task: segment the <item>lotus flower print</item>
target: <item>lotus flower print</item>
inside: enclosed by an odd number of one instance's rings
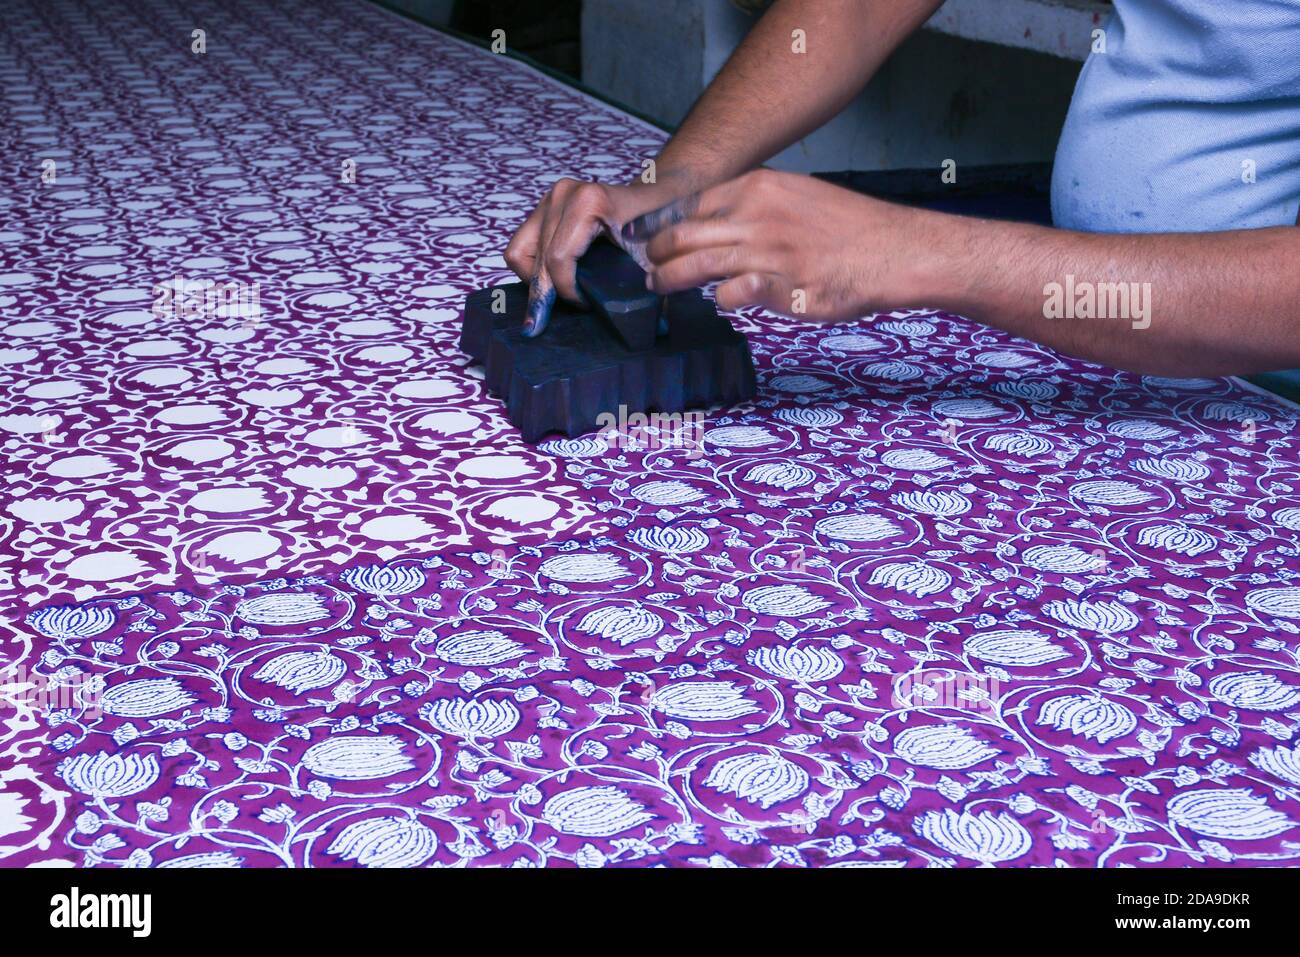
[[[422,715],[431,725],[443,732],[465,740],[499,737],[509,733],[519,723],[521,716],[516,706],[507,699],[485,698],[444,698],[430,703],[422,709]]]
[[[1249,592],[1245,599],[1247,606],[1262,616],[1275,618],[1300,619],[1300,587],[1286,587],[1284,588],[1262,589]]]
[[[144,678],[112,685],[100,696],[100,705],[106,713],[121,717],[134,717],[141,718],[154,717],[190,707],[198,700],[183,687],[179,680],[172,678]]]
[[[1132,630],[1138,626],[1139,620],[1136,614],[1119,602],[1109,601],[1088,601],[1067,599],[1050,602],[1045,606],[1046,613],[1066,626],[1105,634],[1116,634]]]
[[[365,867],[384,868],[420,867],[437,851],[437,838],[433,831],[418,822],[406,817],[377,817],[354,822],[343,829],[328,847],[327,853]]]
[[[944,591],[952,585],[952,578],[948,573],[924,562],[916,561],[903,563],[889,563],[878,566],[872,571],[867,584],[881,586],[910,594],[917,598],[921,598]]]
[[[798,647],[785,645],[767,646],[757,649],[750,653],[749,659],[755,666],[772,675],[786,680],[811,683],[830,681],[841,673],[845,666],[844,662],[834,650],[829,647],[810,644]]]
[[[351,586],[364,593],[379,596],[399,596],[409,594],[420,588],[426,581],[424,573],[416,566],[409,564],[362,566],[346,570],[340,577]]]
[[[540,569],[542,575],[553,580],[568,583],[601,583],[614,581],[628,577],[629,573],[617,556],[609,554],[576,553],[553,557],[543,562]]]
[[[801,586],[793,585],[761,586],[746,593],[742,596],[742,602],[746,608],[756,613],[783,617],[800,618],[813,615],[830,607],[830,603]]]
[[[344,660],[326,650],[292,652],[276,656],[259,668],[254,675],[255,679],[280,687],[295,695],[299,695],[335,684],[347,673],[347,665]]]
[[[586,613],[577,624],[577,630],[587,635],[615,642],[622,646],[627,646],[656,636],[665,628],[665,622],[660,616],[641,606],[607,605]]]
[[[58,773],[68,786],[82,793],[96,797],[118,798],[131,796],[149,788],[159,779],[160,771],[157,759],[153,754],[127,753],[101,753],[86,753],[67,759],[59,765]]]
[[[443,661],[467,667],[487,667],[500,664],[523,657],[527,652],[526,646],[497,630],[469,630],[442,639],[437,643],[435,655]]]
[[[110,606],[101,604],[87,604],[79,606],[62,606],[45,608],[27,615],[26,620],[37,632],[49,638],[74,640],[94,637],[103,633],[113,626],[116,618]]]
[[[926,767],[944,770],[956,770],[968,768],[998,756],[999,752],[983,743],[967,729],[956,725],[944,724],[904,729],[894,739],[894,752],[910,763]]]
[[[703,782],[705,786],[755,804],[765,811],[776,804],[798,799],[807,789],[810,781],[808,773],[796,764],[778,754],[762,752],[753,752],[727,757],[715,764]]]
[[[307,749],[302,758],[302,765],[321,777],[347,781],[355,781],[386,778],[414,769],[414,762],[405,752],[405,745],[401,739],[391,735],[367,736],[334,736]]]
[[[329,613],[322,595],[312,592],[276,592],[240,601],[236,608],[236,615],[248,623],[275,626],[302,625],[329,619]]]
[[[1039,667],[1070,657],[1066,651],[1040,631],[1027,630],[1000,630],[979,634],[966,639],[963,646],[966,653],[980,660],[1009,667]]]
[[[916,818],[913,825],[917,834],[949,852],[988,865],[1015,860],[1029,851],[1033,839],[1021,824],[1008,814],[958,812],[951,809],[941,811],[930,811]]]
[[[735,720],[759,712],[757,704],[745,695],[743,690],[731,681],[693,681],[674,684],[656,690],[649,699],[652,706],[670,717],[682,720],[707,722]]]
[[[559,832],[584,837],[608,837],[628,831],[653,820],[654,816],[622,790],[613,786],[581,787],[564,792],[547,801],[542,812],[542,818]]]
[[[1300,704],[1300,686],[1285,683],[1274,674],[1263,672],[1251,671],[1219,675],[1209,682],[1209,693],[1219,700],[1234,707],[1258,711],[1286,711]]]
[[[1077,695],[1064,695],[1050,700],[1040,710],[1037,722],[1102,744],[1131,733],[1137,728],[1137,718],[1129,709],[1120,704],[1099,696]]]
[[[1177,795],[1169,800],[1166,808],[1171,821],[1206,837],[1224,840],[1259,840],[1276,836],[1291,830],[1296,825],[1279,811],[1270,807],[1267,800],[1244,788],[1217,788],[1188,791]]]

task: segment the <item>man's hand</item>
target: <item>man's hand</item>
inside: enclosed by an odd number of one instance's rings
[[[557,294],[577,303],[575,261],[601,231],[639,260],[639,251],[619,241],[620,228],[631,218],[751,169],[840,113],[895,48],[936,10],[942,0],[896,0],[890,3],[865,3],[861,0],[776,0],[737,48],[656,158],[658,184],[617,186],[559,180],[512,238],[504,256],[513,271],[531,284],[525,329],[529,336],[542,332]],[[796,48],[790,41],[795,30],[807,39],[806,47]]]
[[[876,310],[906,305],[916,297],[915,268],[925,243],[917,228],[924,225],[924,214],[863,196],[804,175],[760,170],[684,198],[632,220],[623,230],[624,244],[648,242],[649,286],[661,295],[721,280],[715,294],[718,307],[727,311],[755,305],[790,316],[825,322],[849,321]]]
[[[621,227],[634,216],[674,199],[677,194],[666,184],[620,186],[560,179],[553,186],[513,236],[504,253],[507,264],[522,279],[531,283],[523,330],[526,336],[540,335],[545,328],[557,294],[570,302],[581,305],[583,300],[576,283],[576,261],[602,233],[619,245],[627,248],[621,237]]]
[[[952,215],[885,203],[799,175],[759,171],[673,202],[631,221],[624,229],[625,241],[648,242],[649,286],[663,294],[721,279],[715,297],[721,310],[755,305],[788,315],[823,321],[840,321],[903,306],[946,309],[1091,361],[1152,375],[1191,376],[1242,374],[1300,367],[1300,282],[1294,266],[1300,259],[1300,229],[1290,227],[1189,234],[1093,234]],[[1065,314],[1050,305],[1067,285],[1086,298]]]

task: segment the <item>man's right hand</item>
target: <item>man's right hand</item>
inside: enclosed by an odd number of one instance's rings
[[[583,305],[583,298],[576,285],[576,263],[597,236],[603,235],[627,251],[644,264],[644,257],[639,249],[629,249],[621,236],[622,226],[635,217],[669,203],[687,191],[671,189],[665,184],[606,185],[563,178],[555,183],[512,237],[503,256],[511,269],[530,285],[523,330],[528,337],[540,335],[546,327],[557,294],[573,304]]]

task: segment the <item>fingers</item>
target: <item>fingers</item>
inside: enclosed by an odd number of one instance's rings
[[[754,174],[747,174],[739,178],[675,200],[664,206],[631,219],[622,227],[621,236],[624,242],[645,245],[664,230],[683,222],[708,219],[726,215],[743,197],[746,189],[750,188]]]
[[[713,247],[722,247],[740,244],[744,238],[744,230],[725,218],[702,220],[688,220],[660,231],[650,242],[645,250],[647,259],[657,266],[689,253]]]
[[[745,260],[746,255],[739,246],[722,246],[698,250],[656,265],[648,275],[647,285],[654,291],[662,295],[700,286],[716,280],[726,279],[748,271]]]
[[[625,243],[644,245],[662,230],[692,217],[699,211],[701,193],[696,193],[676,200],[664,206],[636,217],[622,227],[621,236]]]
[[[715,290],[715,303],[720,311],[734,311],[751,306],[763,307],[779,312],[789,312],[788,307],[783,310],[779,301],[781,297],[780,283],[773,274],[758,272],[746,272],[718,285]]]
[[[543,266],[530,282],[528,299],[522,331],[525,337],[531,338],[541,335],[546,329],[556,297],[556,291]]]
[[[626,244],[643,244],[648,287],[657,292],[666,294],[732,276],[754,267],[742,268],[741,256],[745,243],[745,232],[730,211],[737,196],[737,185],[733,182],[685,197],[631,220],[621,232]]]
[[[523,327],[524,336],[534,337],[544,332],[557,296],[581,305],[585,301],[576,283],[576,261],[609,223],[611,204],[607,188],[596,183],[582,183],[569,179],[561,179],[554,184],[546,197],[526,220],[508,246],[505,254],[507,263],[517,274],[529,281],[529,295]]]
[[[547,212],[540,227],[539,254],[534,261],[534,272],[529,281],[529,292],[522,329],[524,336],[530,338],[540,335],[547,327],[556,296],[554,285],[546,269],[544,252],[547,243],[555,228],[554,205],[548,204]]]
[[[597,184],[583,183],[570,190],[558,214],[558,221],[544,247],[543,256],[544,266],[559,296],[581,305],[585,300],[576,284],[576,261],[586,252],[594,238],[604,229],[610,210],[605,188]]]
[[[504,252],[503,256],[508,266],[521,280],[528,281],[534,276],[542,224],[545,214],[549,194],[531,212],[513,235]]]
[[[555,183],[546,198],[538,234],[537,251],[533,260],[533,271],[529,279],[529,292],[522,329],[524,336],[531,338],[540,335],[547,327],[556,296],[554,284],[547,270],[545,251],[556,229],[566,198],[576,183],[571,180],[561,179]]]

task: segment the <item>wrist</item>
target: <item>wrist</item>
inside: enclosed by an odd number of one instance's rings
[[[997,268],[989,222],[962,216],[922,211],[920,221],[912,232],[918,245],[915,255],[908,257],[912,268],[905,270],[906,301],[910,306],[938,308],[961,314],[968,312],[978,294],[977,288],[981,275]]]

